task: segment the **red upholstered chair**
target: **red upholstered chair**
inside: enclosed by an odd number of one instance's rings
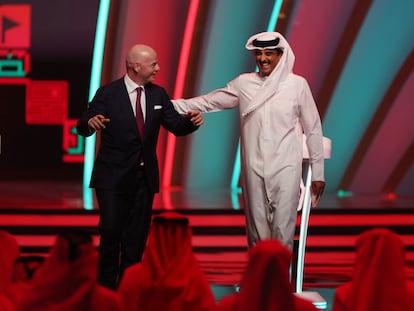
[[[19,246],[15,237],[8,232],[0,229],[0,267],[1,271],[0,276],[0,295],[4,293],[8,287],[12,283],[12,279],[14,262],[20,255]]]

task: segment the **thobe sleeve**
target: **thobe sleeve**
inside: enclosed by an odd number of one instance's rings
[[[237,107],[239,102],[239,90],[238,83],[239,85],[238,77],[227,84],[225,88],[218,89],[211,92],[205,95],[195,97],[188,99],[178,99],[172,100],[175,109],[180,113],[186,113],[190,110],[197,110],[203,112],[214,112]]]

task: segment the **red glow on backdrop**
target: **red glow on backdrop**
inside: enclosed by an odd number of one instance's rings
[[[76,120],[72,120],[66,119],[63,124],[63,133],[62,131],[63,139],[62,137],[63,145],[63,151],[64,153],[62,158],[63,162],[68,163],[84,163],[84,137],[78,135],[76,129]]]
[[[30,81],[30,82],[26,89],[26,124],[41,124],[45,125],[62,124],[67,117],[68,103],[68,81]]]
[[[67,153],[63,155],[63,161],[66,163],[80,163],[84,161],[84,156],[83,152],[84,148],[84,137],[77,135],[76,126],[77,119],[66,119],[63,123],[63,135],[62,139],[63,143],[63,150]]]
[[[391,192],[389,194],[388,192],[386,196],[388,200],[395,200],[396,198],[396,197],[395,193]]]
[[[64,152],[62,161],[67,163],[76,162],[83,162],[83,139],[76,134],[74,120],[68,120],[68,81],[44,80],[31,80],[28,76],[30,69],[31,25],[31,5],[25,4],[8,4],[4,5],[0,5],[0,84],[5,85],[13,85],[22,84],[26,86],[25,120],[28,125],[63,125],[63,139],[62,147]]]
[[[4,78],[0,76],[0,85],[26,85],[30,83],[30,82],[29,78]]]
[[[30,47],[30,41],[31,5],[2,5],[0,8],[0,17],[1,21],[0,30],[0,49],[14,49],[18,48],[22,49],[26,49]]]
[[[31,20],[31,5],[2,5],[0,8],[0,76],[19,77],[23,77],[28,74],[30,67],[30,56],[27,50],[30,46]]]
[[[199,2],[198,0],[193,0],[190,4],[187,20],[185,28],[183,41],[181,49],[181,53],[179,63],[178,70],[176,78],[176,83],[174,91],[174,98],[178,98],[182,97],[184,87],[185,79],[190,51],[192,39],[194,31],[195,24]],[[175,147],[176,139],[174,135],[170,133],[167,134],[167,139],[165,155],[165,162],[163,174],[162,184],[165,188],[171,186],[171,182],[174,158]],[[169,202],[167,206],[170,206]]]

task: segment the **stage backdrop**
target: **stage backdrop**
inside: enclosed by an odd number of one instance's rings
[[[414,18],[414,2],[407,0],[336,0],[258,1],[214,0],[127,0],[123,1],[97,0],[64,0],[10,1],[0,4],[0,133],[1,137],[0,178],[40,178],[44,177],[81,178],[85,141],[73,132],[74,122],[84,108],[89,97],[93,48],[100,4],[110,3],[109,14],[105,22],[106,32],[100,84],[104,84],[123,75],[125,53],[132,44],[140,42],[152,45],[158,52],[161,69],[155,81],[164,86],[173,98],[200,95],[222,86],[240,73],[256,70],[253,60],[244,47],[246,39],[254,33],[268,30],[281,32],[289,41],[296,55],[295,72],[308,79],[322,118],[325,137],[332,139],[332,159],[326,161],[327,192],[343,195],[362,194],[372,195],[383,194],[389,198],[414,195],[414,129],[413,114]],[[177,139],[162,131],[158,151],[163,188],[178,187],[193,189],[234,188],[240,186],[238,156],[238,110],[205,114],[205,125],[191,136]]]
[[[87,104],[92,56],[99,0],[88,0],[86,6],[83,0],[58,1],[52,0],[18,1],[1,1],[0,8],[0,132],[1,138],[0,179],[82,179],[84,141],[74,131],[76,119]]]

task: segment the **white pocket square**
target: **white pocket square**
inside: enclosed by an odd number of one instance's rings
[[[154,110],[158,110],[162,108],[162,106],[160,105],[154,105]]]

